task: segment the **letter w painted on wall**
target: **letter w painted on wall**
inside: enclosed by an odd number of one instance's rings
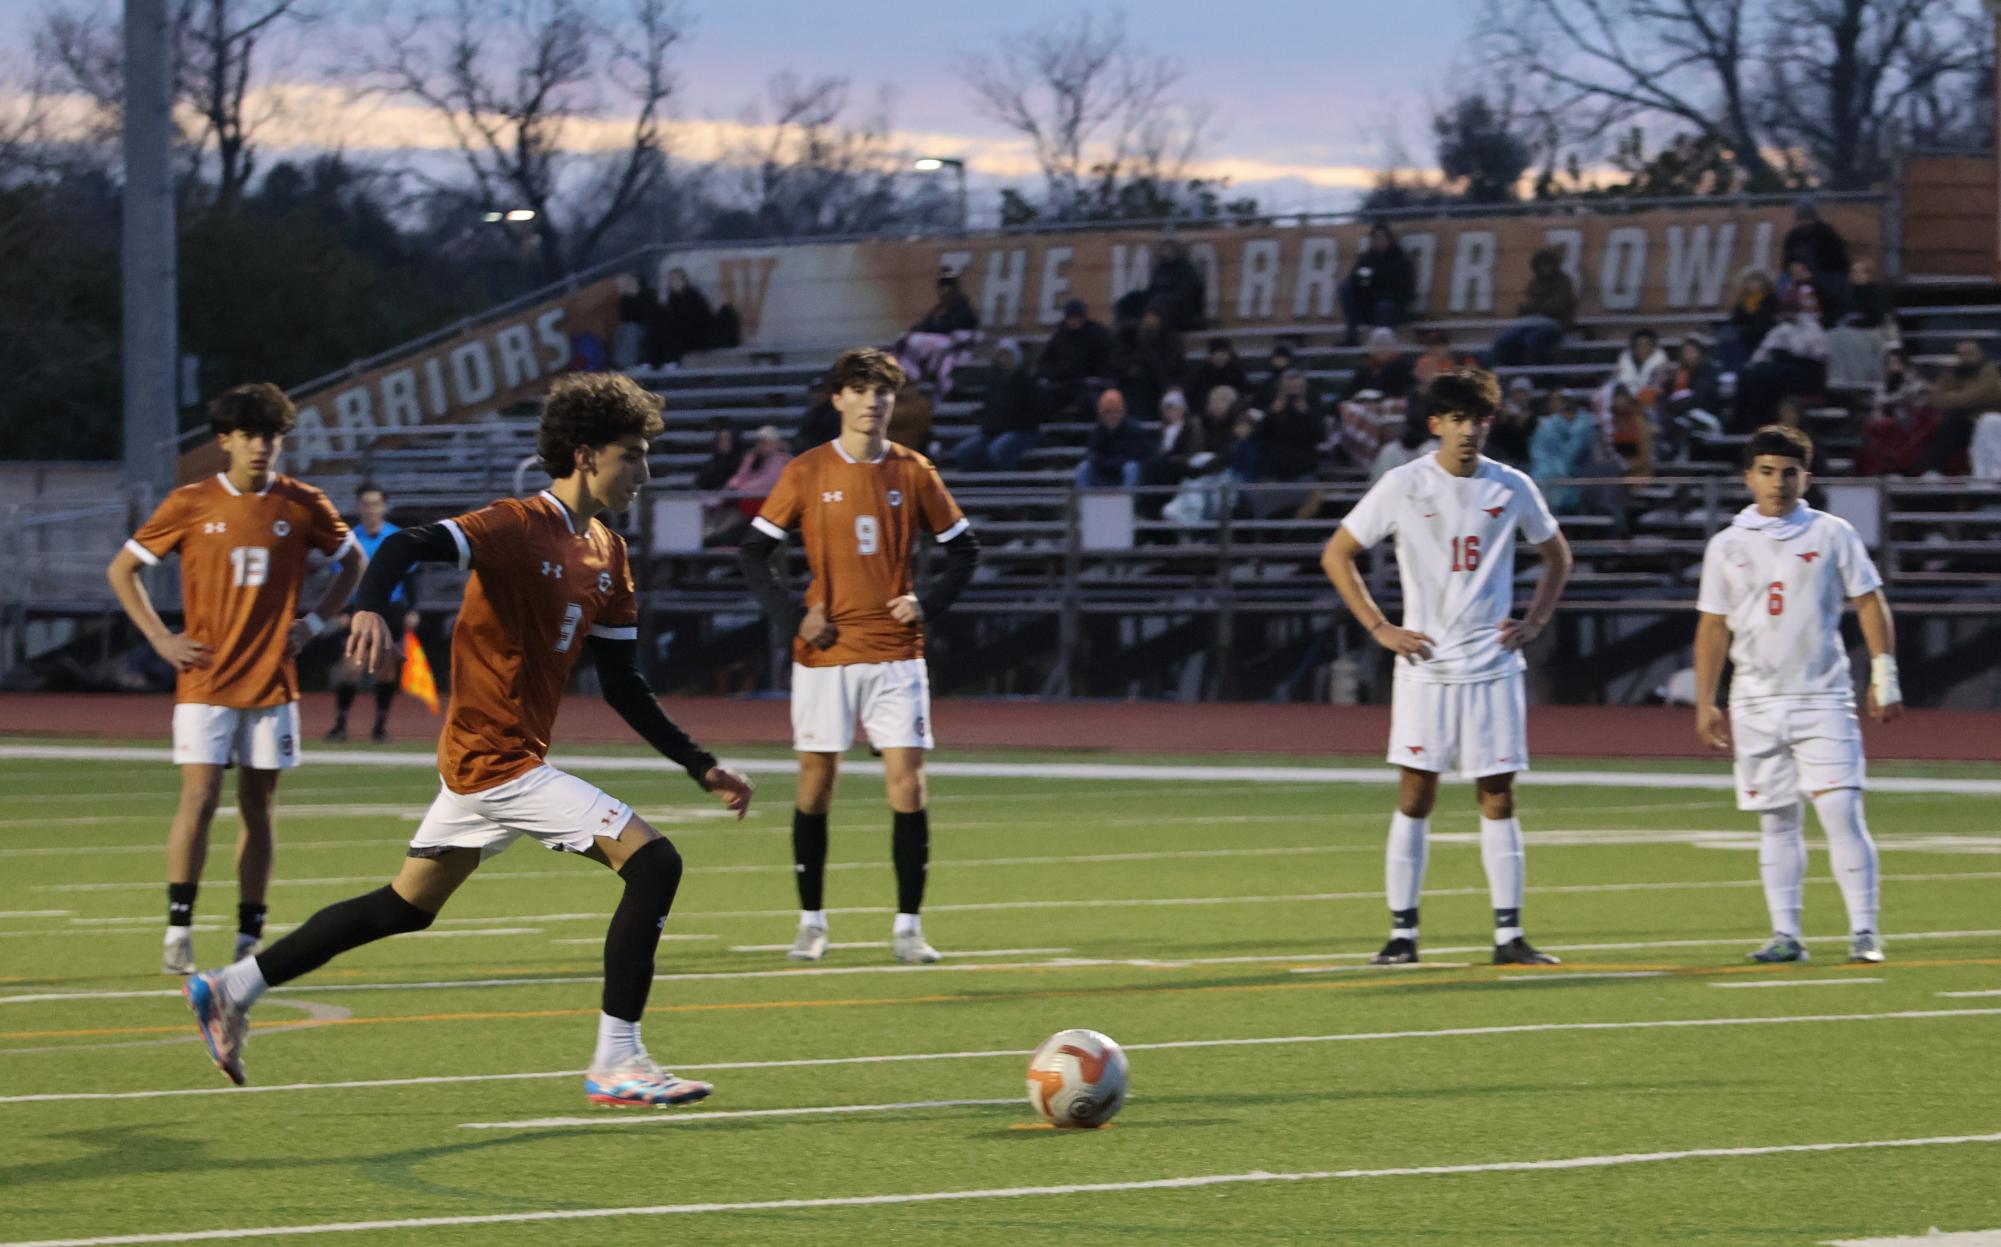
[[[744,258],[724,259],[719,262],[719,280],[724,299],[736,308],[743,337],[748,340],[757,334],[761,321],[761,315],[779,259],[772,255]]]

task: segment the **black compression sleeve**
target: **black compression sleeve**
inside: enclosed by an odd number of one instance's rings
[[[390,610],[389,599],[419,561],[458,563],[460,547],[448,528],[440,523],[399,530],[384,540],[369,564],[352,602],[352,608],[387,616]]]
[[[594,636],[588,639],[604,699],[634,731],[664,756],[684,768],[693,780],[706,788],[706,773],[718,764],[716,758],[701,748],[664,713],[636,662],[637,642],[629,640],[615,640]]]
[[[935,619],[950,607],[970,580],[977,566],[979,551],[978,541],[971,529],[967,528],[945,544],[946,567],[918,597],[924,621]]]
[[[787,633],[796,632],[804,611],[780,580],[774,565],[775,558],[782,553],[783,545],[779,540],[760,530],[754,528],[741,540],[739,556],[740,568],[751,592],[769,618],[783,627]]]

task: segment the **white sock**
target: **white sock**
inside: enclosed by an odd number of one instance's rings
[[[1807,855],[1803,832],[1803,810],[1798,802],[1782,809],[1761,811],[1759,815],[1761,835],[1759,866],[1773,932],[1798,938],[1801,932],[1802,888],[1807,866]]]
[[[822,910],[800,910],[800,922],[802,926],[813,926],[825,930],[827,926],[826,911]]]
[[[243,958],[216,972],[224,993],[235,1007],[246,1009],[268,990],[268,985],[255,956]]]
[[[191,942],[192,934],[191,926],[183,926],[169,925],[164,934],[163,943],[168,944]]]
[[[919,915],[910,913],[898,913],[895,917],[893,927],[893,936],[916,935],[921,934],[921,927]]]
[[[1391,818],[1385,862],[1385,888],[1388,907],[1394,912],[1419,908],[1428,857],[1428,818],[1414,818],[1397,812]],[[1397,938],[1416,938],[1415,928],[1394,931]]]
[[[1879,892],[1877,851],[1866,825],[1862,794],[1859,789],[1845,788],[1826,791],[1812,799],[1828,843],[1831,864],[1847,908],[1852,932],[1876,931]]]
[[[1480,838],[1482,858],[1489,884],[1491,904],[1495,910],[1519,914],[1524,891],[1524,857],[1520,825],[1516,818],[1492,819],[1482,817],[1480,821]],[[1497,944],[1506,943],[1523,935],[1518,924],[1497,925],[1494,938]]]
[[[594,1069],[610,1069],[625,1061],[644,1053],[640,1035],[641,1024],[601,1013],[597,1046],[593,1062]]]

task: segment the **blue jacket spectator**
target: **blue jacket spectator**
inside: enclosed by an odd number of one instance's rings
[[[1128,416],[1124,397],[1117,389],[1108,389],[1100,396],[1097,403],[1098,422],[1087,439],[1085,457],[1078,467],[1076,479],[1079,488],[1103,488],[1138,485],[1142,464],[1157,450],[1155,440],[1145,428]]]
[[[1538,421],[1530,441],[1530,473],[1543,491],[1552,511],[1561,514],[1576,513],[1582,506],[1582,488],[1574,485],[1551,485],[1553,481],[1587,475],[1597,456],[1600,433],[1598,421],[1580,409],[1568,395],[1559,390],[1551,395],[1549,412]]]

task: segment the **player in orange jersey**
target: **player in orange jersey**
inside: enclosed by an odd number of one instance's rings
[[[880,349],[858,348],[840,356],[829,375],[831,399],[841,418],[841,434],[788,464],[740,547],[743,573],[767,614],[795,633],[791,707],[799,769],[792,841],[802,917],[791,959],[817,962],[828,945],[823,893],[828,817],[841,753],[851,746],[857,716],[883,761],[893,820],[892,848],[899,897],[891,944],[896,960],[916,965],[938,960],[919,924],[930,847],[922,758],[933,745],[922,624],[937,617],[954,601],[977,567],[978,545],[967,521],[928,458],[886,440],[903,369]],[[778,580],[771,563],[792,528],[799,528],[811,575],[802,608]],[[920,531],[934,536],[946,552],[946,568],[921,596],[912,592],[913,545]]]
[[[124,610],[154,649],[178,671],[172,754],[182,773],[181,795],[167,845],[169,909],[162,972],[187,975],[195,969],[192,941],[193,910],[225,768],[238,765],[238,958],[261,938],[273,858],[273,804],[279,773],[298,765],[300,734],[295,656],[347,601],[367,561],[331,502],[318,489],[274,472],[285,436],[294,426],[294,406],[273,384],[255,383],[233,388],[210,404],[210,424],[228,461],[225,472],[173,491],[112,561],[106,575]],[[141,574],[170,554],[179,554],[185,629],[175,633],[160,619]],[[340,570],[310,612],[296,615],[311,550],[336,558]]]
[[[371,671],[395,641],[386,619],[393,591],[417,560],[447,561],[471,572],[451,648],[452,692],[438,753],[442,788],[413,838],[401,871],[388,887],[325,908],[259,955],[190,980],[186,994],[217,1066],[240,1085],[248,1008],[268,987],[293,980],[345,951],[392,935],[423,930],[482,862],[525,834],[552,850],[577,853],[619,872],[625,889],[608,928],[598,1048],[585,1082],[593,1102],[623,1105],[680,1104],[703,1098],[711,1088],[661,1070],[640,1042],[640,1023],[654,974],[654,955],[684,868],[674,845],[625,804],[545,761],[565,683],[585,644],[591,649],[605,699],[635,731],[742,818],[752,797],[749,781],[715,761],[665,716],[637,665],[637,609],[624,540],[596,517],[631,507],[648,478],[648,443],[662,431],[659,399],[618,374],[578,374],[553,384],[542,417],[537,449],[554,485],[527,501],[508,499],[440,523],[407,529],[386,538],[355,601],[348,655]]]

